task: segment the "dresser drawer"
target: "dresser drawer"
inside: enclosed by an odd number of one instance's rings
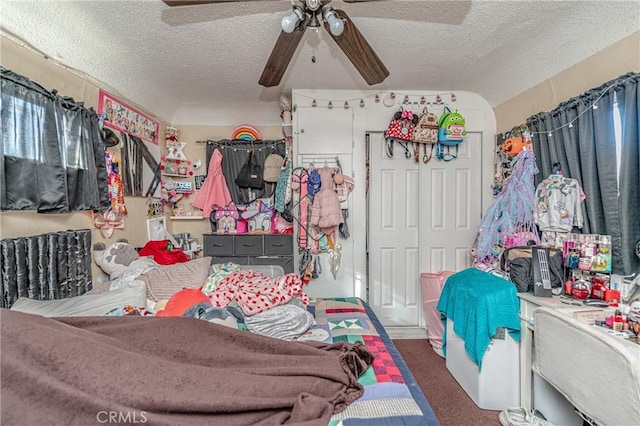
[[[259,256],[263,254],[263,235],[242,235],[235,237],[235,245],[233,254],[239,256],[248,255],[252,255]]]
[[[293,246],[292,248],[293,240],[292,235],[264,235],[264,255],[293,255]]]
[[[204,251],[204,256],[229,256],[233,255],[234,251],[234,235],[203,235]]]

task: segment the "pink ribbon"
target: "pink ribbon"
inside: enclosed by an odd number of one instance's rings
[[[413,120],[413,112],[409,110],[403,110],[401,116],[404,119]]]

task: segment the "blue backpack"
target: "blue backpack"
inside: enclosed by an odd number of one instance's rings
[[[317,169],[313,168],[309,173],[307,184],[307,192],[310,197],[312,197],[320,191],[321,187],[321,178]]]
[[[438,143],[436,149],[436,157],[443,161],[450,161],[457,158],[459,145],[467,134],[465,127],[465,118],[456,110],[453,112],[446,106],[443,113],[438,120]],[[454,146],[456,147],[456,151],[454,155],[449,149]]]

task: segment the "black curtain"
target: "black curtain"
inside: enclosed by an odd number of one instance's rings
[[[624,273],[640,272],[640,258],[636,256],[634,248],[640,244],[640,121],[640,73],[636,73],[619,80],[615,87],[615,91],[621,117],[621,159],[619,177],[618,215],[619,219],[619,228],[622,251],[620,259]]]
[[[582,207],[585,220],[582,232],[595,234],[612,235],[612,268],[614,273],[629,274],[640,270],[640,260],[634,254],[635,246],[640,239],[640,196],[638,190],[640,186],[640,157],[638,128],[639,112],[638,82],[640,73],[629,73],[560,104],[557,108],[550,112],[539,113],[529,118],[527,123],[533,135],[533,146],[539,173],[536,177],[536,185],[552,173],[554,164],[558,163],[564,176],[577,179],[587,197]],[[614,121],[614,105],[616,101],[621,114],[622,132],[622,148],[620,174],[616,166],[616,139]]]
[[[286,154],[285,144],[284,140],[274,140],[256,141],[252,142],[243,140],[225,140],[208,141],[206,146],[207,170],[211,156],[216,148],[219,148],[223,156],[222,165],[222,170],[233,201],[237,205],[246,204],[257,198],[262,198],[268,196],[268,190],[274,188],[268,188],[261,190],[255,190],[241,189],[235,184],[235,180],[243,165],[247,160],[249,151],[253,150],[257,161],[260,165],[264,165],[264,161],[268,155],[274,152],[278,153],[284,158]]]
[[[56,91],[48,91],[25,77],[0,66],[1,93],[2,145],[0,163],[0,211],[23,210],[36,210],[40,213],[63,213],[75,211],[104,209],[109,207],[106,164],[104,154],[105,146],[95,110],[84,107],[70,98],[59,96]]]

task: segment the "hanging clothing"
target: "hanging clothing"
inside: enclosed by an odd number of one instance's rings
[[[338,226],[344,222],[344,218],[342,212],[338,196],[334,190],[333,176],[335,169],[330,167],[323,167],[318,170],[320,175],[321,181],[320,191],[314,197],[311,213],[310,223],[320,228],[324,233],[329,234],[337,230]]]
[[[577,180],[565,177],[560,174],[552,174],[538,185],[536,189],[536,209],[535,222],[541,231],[570,232],[574,226],[582,229],[583,223],[583,216],[580,204],[586,197]]]
[[[200,190],[192,203],[193,206],[203,210],[203,217],[209,217],[215,205],[223,207],[229,204],[232,201],[229,189],[227,185],[225,177],[222,171],[222,162],[223,156],[219,149],[215,149],[210,158],[208,172],[207,176]]]
[[[525,238],[526,242],[533,240],[536,244],[540,242],[534,223],[535,217],[535,196],[534,175],[538,172],[533,151],[525,150],[518,154],[514,169],[502,192],[498,194],[482,219],[479,230],[472,248],[474,252],[474,264],[481,264],[492,267],[498,267],[501,254],[507,242],[507,237]]]
[[[306,170],[302,168],[298,168],[292,175],[292,187],[300,192],[299,204],[298,237],[298,248],[307,248],[307,235],[308,217],[309,201],[307,191],[307,187],[308,175]]]

